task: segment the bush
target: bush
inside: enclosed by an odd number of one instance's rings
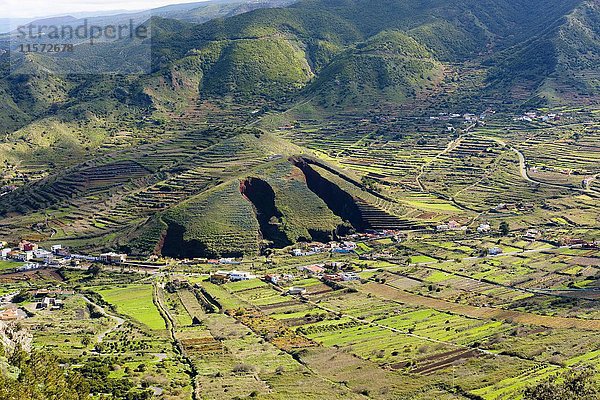
[[[596,385],[595,378],[595,368],[591,365],[578,370],[573,370],[566,373],[559,377],[555,376],[548,379],[534,386],[527,388],[524,393],[524,398],[528,400],[556,400],[560,399],[579,400],[597,399],[600,394],[600,388]]]
[[[236,365],[235,365],[232,370],[233,373],[250,373],[254,371],[254,367],[250,365],[241,363]]]

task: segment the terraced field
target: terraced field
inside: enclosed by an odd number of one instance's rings
[[[344,362],[345,369],[354,371],[352,378],[345,380],[351,388],[360,388],[366,375],[391,374],[385,381],[387,389],[384,396],[381,391],[378,397],[415,396],[413,377],[419,376],[419,389],[431,395],[437,387],[434,382],[451,382],[459,380],[463,389],[487,399],[517,396],[524,386],[523,379],[529,384],[564,369],[550,360],[553,354],[536,352],[539,346],[552,346],[573,363],[578,363],[599,329],[598,321],[558,317],[487,307],[473,307],[410,293],[396,287],[404,278],[386,274],[386,284],[372,282],[350,284],[355,290],[335,290],[311,278],[293,283],[307,288],[307,295],[302,299],[282,296],[277,288],[267,284],[246,282],[227,284],[221,292],[210,291],[218,298],[234,297],[240,301],[237,305],[249,311],[235,313],[241,322],[286,351],[298,351],[282,343],[301,343],[287,335],[287,341],[280,343],[282,333],[289,329],[317,343],[319,347],[305,343],[301,358],[314,371],[318,371],[325,376],[340,378],[342,372],[335,369]],[[578,335],[581,347],[571,350],[564,340],[568,335]],[[452,278],[452,287],[460,282],[448,275],[431,276],[430,281],[445,282]],[[415,290],[421,284],[417,279],[403,282],[404,289]],[[476,289],[488,293],[493,287],[489,286]],[[356,361],[350,362],[343,354],[352,355]],[[506,300],[518,301],[507,294]]]
[[[560,329],[573,328],[596,331],[600,330],[600,320],[588,320],[569,318],[542,316],[519,312],[500,309],[468,306],[455,304],[444,301],[411,294],[388,287],[380,285],[373,285],[364,287],[367,292],[391,300],[414,305],[427,306],[438,310],[442,310],[474,318],[479,318],[508,321]]]
[[[259,225],[254,215],[252,207],[239,193],[239,185],[236,181],[216,188],[206,193],[193,198],[169,211],[163,218],[169,226],[162,251],[165,255],[173,255],[195,257],[210,255],[215,257],[224,256],[232,256],[237,257],[247,254],[256,254],[259,250]]]
[[[306,178],[301,170],[285,160],[276,163],[264,169],[258,169],[256,175],[264,179],[272,188],[274,204],[280,214],[281,231],[285,234],[288,243],[293,243],[302,240],[308,241],[314,238],[324,240],[333,239],[338,228],[343,223],[342,219],[334,214],[328,207],[326,203],[308,188]],[[261,205],[254,203],[256,208]]]
[[[133,285],[125,287],[110,289],[102,289],[97,292],[109,303],[115,305],[118,312],[123,314],[154,330],[164,330],[165,326],[164,322],[153,302],[152,291],[152,287],[147,285]]]
[[[328,158],[336,159],[342,167],[356,171],[385,185],[399,185],[406,189],[417,189],[414,177],[418,172],[421,164],[433,158],[445,148],[449,141],[445,136],[440,140],[439,135],[432,132],[408,133],[415,124],[414,120],[400,118],[392,123],[374,124],[367,119],[349,115],[341,115],[340,118],[346,118],[348,122],[343,125],[333,122],[326,127],[320,127],[316,129],[301,129],[284,135],[295,142],[303,145],[319,153],[323,153]],[[388,131],[384,134],[378,133],[377,129],[383,130],[382,125]],[[347,128],[352,125],[352,129]]]
[[[268,396],[272,393],[284,393],[291,398],[320,398],[324,395],[330,398],[356,398],[360,397],[342,386],[322,378],[297,361],[290,355],[279,350],[274,344],[267,342],[256,332],[240,323],[234,318],[225,314],[208,314],[202,311],[195,297],[178,291],[185,306],[184,310],[174,310],[172,316],[176,319],[178,313],[191,311],[202,325],[181,327],[176,330],[176,337],[183,347],[185,355],[192,361],[195,370],[194,377],[198,395],[204,398],[215,398],[225,396]]]

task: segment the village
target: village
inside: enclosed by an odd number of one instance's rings
[[[368,230],[363,233],[354,233],[337,241],[325,243],[316,242],[300,243],[278,251],[270,257],[263,258],[264,270],[257,268],[255,259],[224,257],[218,259],[200,258],[177,260],[153,255],[144,259],[131,257],[125,253],[108,252],[97,255],[87,255],[72,253],[60,244],[50,245],[47,249],[34,242],[22,240],[13,247],[5,241],[0,241],[0,258],[3,273],[24,273],[44,269],[68,269],[90,271],[93,265],[104,266],[107,271],[135,272],[149,274],[165,274],[169,271],[182,271],[183,276],[204,276],[208,281],[219,285],[234,282],[261,280],[280,289],[283,295],[306,295],[306,288],[294,284],[300,279],[312,278],[333,287],[341,282],[362,281],[361,273],[375,271],[369,262],[396,261],[400,260],[394,246],[407,245],[405,232],[392,230]],[[521,250],[513,246],[500,245],[500,240],[474,250],[471,254],[465,254],[465,259],[473,260],[504,255],[522,254],[554,248],[569,248],[587,250],[599,250],[600,242],[567,236],[549,240],[541,229],[529,228],[519,232],[512,232],[512,240],[523,243]],[[22,320],[36,310],[57,310],[61,308],[65,297],[72,295],[74,291],[51,288],[32,290],[27,293],[35,301],[30,309],[18,308],[13,302],[13,297],[24,294],[14,293],[6,294],[0,300],[0,321]],[[475,239],[503,235],[489,222],[481,222],[475,229],[454,220],[435,226],[432,237],[448,236],[456,241],[456,236]],[[409,265],[423,265],[441,262],[432,253],[409,257]],[[277,265],[283,261],[296,267],[281,272]],[[239,270],[240,267],[251,267],[250,270]],[[509,228],[500,226],[500,230]]]
[[[50,245],[48,249],[40,247],[38,243],[22,239],[13,247],[6,241],[0,241],[0,260],[15,262],[14,271],[21,272],[44,268],[78,267],[82,262],[103,264],[109,266],[134,266],[159,269],[164,266],[181,265],[233,266],[242,264],[244,258],[225,257],[215,258],[171,259],[154,255],[144,258],[132,258],[126,253],[108,252],[97,255],[87,255],[74,253],[60,244]],[[375,230],[369,229],[362,233],[354,233],[335,241],[326,243],[318,242],[310,242],[298,243],[278,252],[297,258],[319,255],[357,255],[365,259],[386,259],[386,254],[367,252],[369,242],[401,243],[406,237],[406,233],[398,230]],[[499,228],[494,228],[490,222],[481,222],[476,228],[472,228],[456,220],[452,219],[434,227],[432,231],[439,235],[460,233],[477,237],[500,235],[507,235],[509,231],[503,232],[502,222]],[[550,243],[559,246],[563,245],[576,246],[588,249],[598,249],[599,242],[565,236],[560,238],[546,238],[541,230],[534,228],[529,228],[513,234],[528,243],[548,239]],[[501,204],[494,208],[495,211],[516,209],[522,207],[515,204]],[[501,249],[493,247],[488,249],[490,255],[497,255],[502,253]]]
[[[587,336],[586,325],[598,318],[596,310],[570,306],[571,302],[595,300],[599,293],[593,285],[598,266],[599,242],[545,227],[508,227],[491,218],[474,221],[453,217],[424,232],[373,230],[351,234],[334,241],[297,243],[261,256],[175,259],[156,255],[144,258],[118,252],[83,255],[57,243],[38,243],[26,240],[13,243],[2,242],[1,279],[6,284],[0,300],[0,324],[25,326],[37,333],[33,340],[48,346],[69,346],[92,360],[101,357],[118,357],[123,372],[133,379],[143,378],[144,368],[155,372],[176,360],[168,343],[151,335],[161,331],[176,338],[175,345],[200,366],[207,356],[221,361],[230,354],[224,345],[239,346],[242,339],[254,343],[272,344],[280,356],[305,348],[318,352],[358,351],[358,356],[396,372],[419,372],[471,362],[487,362],[506,355],[488,356],[503,344],[495,339],[505,332],[532,330],[548,336],[553,346],[568,354],[554,336],[565,326],[575,326],[568,333]],[[219,367],[219,373],[232,377],[246,376],[243,368],[227,358],[228,364]],[[558,300],[551,305],[554,316],[535,314],[536,308],[549,296]],[[242,329],[231,339],[227,336],[231,329]],[[166,389],[168,382],[149,385]],[[367,347],[356,350],[357,339]],[[432,344],[447,346],[440,352]],[[457,351],[455,343],[465,344]]]

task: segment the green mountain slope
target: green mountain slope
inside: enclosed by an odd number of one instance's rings
[[[490,77],[491,88],[503,90],[509,89],[518,97],[534,97],[538,101],[553,102],[586,101],[600,94],[599,76],[598,71],[600,63],[600,5],[593,1],[586,1],[566,15],[555,21],[542,32],[524,43],[517,45],[498,54],[487,62],[493,67]]]
[[[210,95],[226,95],[232,93],[241,93],[251,95],[268,94],[272,96],[280,95],[288,91],[303,87],[312,77],[312,72],[300,43],[289,40],[280,34],[254,39],[227,40],[219,42],[211,42],[208,46],[198,50],[200,62],[207,64],[200,90]]]
[[[71,84],[63,77],[52,74],[49,70],[33,60],[29,62],[24,62],[21,69],[24,73],[11,73],[8,55],[0,55],[0,97],[2,101],[0,105],[0,133],[7,133],[22,126],[27,122],[36,118],[48,111],[52,107],[66,101]]]
[[[168,68],[169,63],[191,54],[200,56],[202,76],[200,93],[204,89],[207,95],[260,95],[268,98],[303,88],[315,74],[314,86],[322,85],[329,79],[342,79],[338,95],[326,89],[329,104],[343,102],[342,98],[352,98],[364,88],[369,96],[375,89],[388,100],[391,92],[400,92],[396,99],[405,99],[428,84],[422,80],[435,81],[440,75],[435,60],[457,62],[480,59],[492,55],[489,65],[496,67],[490,81],[495,85],[505,74],[499,71],[510,68],[524,72],[516,78],[525,81],[544,78],[554,71],[551,58],[546,57],[548,29],[560,27],[561,16],[568,15],[571,20],[587,19],[586,24],[593,24],[597,9],[574,12],[580,1],[553,1],[541,8],[538,0],[470,1],[437,0],[421,1],[371,1],[367,7],[363,2],[348,0],[305,0],[283,9],[262,9],[225,19],[218,19],[199,26],[181,27],[178,35],[160,36],[154,40],[157,69]],[[361,49],[358,44],[380,39],[377,35],[390,29],[402,32],[415,40],[409,43],[404,37],[397,45],[411,48],[421,46],[425,52],[410,55],[412,63],[393,61],[388,57],[375,56],[369,49]],[[402,80],[408,88],[404,91],[392,89]],[[529,64],[536,59],[542,63],[541,67],[530,68]],[[359,76],[367,85],[356,82],[351,76]]]
[[[257,98],[272,99],[299,92],[314,80],[312,87],[340,78],[339,93],[332,93],[336,86],[329,83],[326,103],[342,103],[363,90],[370,97],[376,94],[384,99],[407,100],[441,77],[439,62],[475,61],[493,52],[489,65],[495,68],[489,80],[496,87],[511,85],[505,82],[508,70],[516,71],[514,79],[524,88],[538,85],[551,73],[567,75],[568,71],[555,71],[553,65],[558,59],[551,47],[561,46],[563,59],[585,57],[568,43],[561,45],[547,35],[550,29],[557,38],[569,38],[569,31],[576,37],[588,35],[590,40],[595,41],[593,27],[578,33],[576,26],[594,26],[598,6],[589,2],[586,10],[573,11],[579,3],[575,0],[561,1],[554,0],[540,8],[538,0],[468,1],[445,0],[371,1],[368,6],[356,0],[305,0],[286,8],[260,9],[198,25],[155,17],[151,21],[153,36],[151,42],[124,41],[111,49],[104,46],[82,46],[83,55],[69,65],[86,67],[91,63],[100,67],[119,58],[115,54],[130,54],[118,66],[118,70],[131,71],[148,62],[147,46],[151,45],[154,79],[141,78],[157,108],[178,104],[180,88],[185,88],[183,98],[235,96],[240,100]],[[402,56],[403,60],[392,54],[384,55],[362,47],[381,39],[380,32],[395,30],[411,37],[413,42],[402,37],[396,45],[409,51],[420,46],[420,52]],[[566,20],[571,21],[570,25],[560,24]],[[44,62],[51,69],[53,62]]]
[[[318,93],[321,103],[330,105],[351,104],[374,102],[377,98],[398,102],[413,98],[419,93],[435,85],[443,76],[442,64],[436,60],[428,50],[412,38],[398,31],[387,31],[379,34],[343,54],[321,72],[318,78],[311,85],[310,92]]]
[[[0,56],[0,163],[6,166],[0,185],[11,193],[0,196],[0,227],[19,235],[35,232],[41,240],[50,236],[81,248],[124,248],[140,254],[163,250],[166,239],[204,246],[203,254],[216,255],[254,253],[267,242],[282,243],[329,237],[349,220],[355,228],[369,226],[357,212],[381,221],[403,227],[403,221],[376,208],[397,209],[384,198],[375,197],[355,202],[354,196],[365,191],[358,183],[346,192],[316,175],[285,163],[288,157],[312,152],[325,158],[345,151],[344,146],[363,146],[352,137],[328,154],[296,147],[286,141],[300,130],[308,136],[324,121],[334,137],[339,124],[356,123],[357,132],[385,145],[387,137],[364,121],[377,121],[381,110],[407,110],[416,117],[408,129],[421,132],[421,115],[493,105],[515,107],[542,104],[598,102],[599,31],[600,13],[598,2],[578,0],[370,0],[305,0],[284,8],[263,8],[198,24],[155,16],[148,21],[153,33],[151,40],[125,40],[113,45],[80,46],[73,59],[35,54],[22,57],[11,71],[6,54]],[[256,196],[255,202],[268,201],[263,211],[257,212],[239,190],[246,179],[273,194],[273,198]],[[126,74],[53,74],[66,65],[75,69],[118,65]],[[280,128],[286,140],[269,132],[235,129],[253,124],[264,114],[263,127]],[[221,237],[234,237],[240,246],[230,254],[220,245],[235,246]],[[368,172],[367,181],[382,179],[376,167]],[[167,252],[183,255],[185,250],[166,243]],[[336,197],[347,199],[347,207],[335,208]],[[387,127],[402,136],[405,126]],[[225,213],[219,215],[220,200],[227,201]],[[223,231],[211,219],[222,220]],[[274,159],[285,161],[274,169]],[[149,65],[151,73],[138,73]]]

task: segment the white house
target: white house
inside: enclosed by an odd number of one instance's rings
[[[16,270],[20,272],[34,270],[38,269],[41,267],[40,264],[34,263],[28,263],[26,264],[16,268]]]
[[[481,223],[477,229],[477,232],[480,233],[488,233],[491,231],[491,227],[490,224],[486,223]]]
[[[34,253],[33,251],[26,251],[24,252],[20,252],[13,256],[14,258],[15,259],[19,261],[26,262],[31,260],[35,258]]]
[[[488,250],[488,254],[494,256],[494,255],[498,255],[503,253],[503,251],[502,249],[498,247],[495,247]]]
[[[232,265],[239,264],[241,263],[237,261],[233,258],[221,258],[220,260],[219,258],[219,263],[222,264],[227,264]]]
[[[106,263],[112,264],[113,263],[121,263],[125,262],[127,258],[127,254],[120,254],[112,252],[108,253],[100,254],[99,261]]]
[[[320,251],[320,249],[313,247],[312,249],[305,251],[301,249],[293,249],[292,251],[292,255],[296,257],[304,256],[308,256],[318,254]]]
[[[43,259],[45,258],[49,258],[53,255],[52,252],[42,249],[38,249],[33,251],[35,258],[39,258]]]
[[[343,281],[353,281],[360,280],[360,278],[356,273],[352,272],[349,272],[341,274],[341,277]]]
[[[306,293],[306,288],[302,287],[292,287],[288,289],[287,293],[291,295],[301,295]]]
[[[535,229],[528,229],[524,235],[523,236],[524,239],[528,241],[534,241],[538,239],[541,235],[539,231]]]
[[[0,250],[0,254],[1,258],[2,258],[6,259],[12,251],[12,249],[8,248],[4,248]]]
[[[228,274],[230,280],[233,281],[243,281],[250,280],[255,278],[255,276],[248,272],[242,271],[230,271]]]

